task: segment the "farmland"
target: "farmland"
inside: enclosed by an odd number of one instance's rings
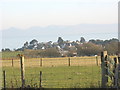
[[[41,70],[42,72],[42,87],[47,88],[95,88],[99,88],[101,84],[101,74],[100,61],[100,57],[96,58],[95,56],[88,57],[86,56],[84,57],[69,57],[49,58],[25,58],[25,85],[28,86],[28,85],[31,87],[39,87],[39,74]],[[16,88],[21,87],[21,81],[20,64],[20,60],[15,58],[13,60],[13,67],[12,64],[12,59],[13,58],[9,59],[5,58],[7,59],[2,60],[2,69],[6,71],[6,87],[11,88]],[[97,67],[97,62],[96,60],[98,60],[98,65]],[[70,60],[70,67],[69,64],[69,58]],[[42,59],[42,66],[41,63],[41,59]],[[11,55],[15,56],[12,54],[11,54]]]
[[[44,67],[37,67],[27,68],[25,69],[26,73],[25,72],[26,76],[25,74],[26,82],[26,86],[29,85],[32,87],[39,87],[39,72],[42,71],[42,87],[47,88],[85,88],[98,87],[96,88],[100,87],[101,74],[100,73],[100,68],[96,66],[90,67],[92,66],[75,66],[67,67],[64,66],[60,67],[48,67],[50,68]],[[18,68],[3,67],[3,70],[6,70],[6,77],[7,87],[11,88],[14,87],[14,88],[19,87],[21,86],[20,73],[20,69]]]
[[[2,59],[5,59],[16,58],[17,54],[22,54],[24,52],[18,51],[14,51],[12,52],[0,52],[1,56],[2,54]]]
[[[25,58],[25,67],[40,67],[42,62],[42,66],[45,67],[51,67],[64,66],[68,66],[69,64],[69,58],[70,60],[70,66],[90,66],[95,65],[96,67],[97,63],[98,60],[98,63],[100,66],[100,58],[99,56],[97,60],[96,57],[94,56],[92,57],[72,57],[68,58],[70,57],[58,58]],[[20,60],[18,59],[7,59],[9,60],[5,59],[7,60],[3,60],[2,63],[3,68],[5,66],[10,66],[8,67],[12,66],[12,60],[13,60],[13,66],[16,67],[20,67]]]

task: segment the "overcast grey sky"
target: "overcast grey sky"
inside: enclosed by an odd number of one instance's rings
[[[1,15],[0,24],[1,25],[0,30],[7,29],[11,27],[15,27],[17,28],[24,29],[29,28],[35,26],[41,26],[43,27],[51,25],[67,25],[86,24],[113,24],[117,23],[117,17],[118,13],[117,11],[118,5],[117,5],[119,0],[1,0],[0,3],[0,17]]]

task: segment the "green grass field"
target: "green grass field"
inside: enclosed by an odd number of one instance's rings
[[[65,66],[61,67],[48,67],[50,68],[44,67],[40,67],[26,68],[25,71],[26,86],[29,85],[32,87],[39,87],[39,74],[41,70],[42,72],[42,86],[45,88],[98,88],[100,87],[101,73],[100,73],[101,71],[99,66],[74,66],[68,67]],[[3,67],[3,71],[4,69],[6,72],[6,80],[7,84],[6,82],[8,88],[12,88],[12,87],[16,88],[21,86],[20,71],[20,69],[18,68],[7,67]]]
[[[26,86],[30,85],[32,87],[39,87],[39,79],[40,75],[39,74],[41,70],[42,72],[42,87],[45,88],[99,88],[101,84],[101,78],[100,57],[98,58],[98,62],[99,66],[96,65],[96,57],[89,57],[85,56],[87,57],[70,57],[71,66],[68,66],[68,57],[60,58],[42,58],[42,67],[40,67],[40,58],[25,58],[25,82]],[[6,84],[7,88],[17,88],[21,87],[21,85],[20,60],[17,58],[16,57],[17,54],[21,54],[23,52],[5,52],[3,53],[2,54],[2,58],[5,60],[2,60],[2,70],[5,70],[6,72]],[[13,61],[14,67],[12,67],[12,65],[11,61],[13,57]],[[2,79],[3,81],[3,78]]]
[[[19,54],[23,54],[23,52],[19,51],[15,51],[11,52],[0,52],[1,55],[2,53],[2,59],[6,59],[17,58],[15,57]]]
[[[101,60],[99,55],[98,57],[92,56],[84,56],[84,57],[68,57],[50,58],[42,58],[42,67],[41,64],[41,59],[40,57],[34,58],[27,58],[26,56],[24,61],[25,67],[25,84],[27,88],[28,84],[30,87],[34,87],[38,88],[39,86],[39,79],[40,75],[39,74],[41,70],[42,72],[42,87],[45,88],[97,88],[101,87]],[[22,83],[21,82],[20,63],[20,61],[19,57],[16,57],[18,53],[19,54],[23,54],[23,52],[5,52],[3,53],[2,54],[2,70],[5,70],[6,72],[6,87],[9,88],[17,88],[21,87]],[[110,79],[109,78],[108,86],[111,86],[112,84]],[[70,67],[69,64],[69,58],[70,58]],[[109,56],[112,58],[115,56]],[[13,63],[12,65],[12,61],[13,59]],[[3,76],[1,79],[3,80]],[[12,66],[13,64],[13,68]]]

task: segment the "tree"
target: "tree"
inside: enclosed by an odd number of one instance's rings
[[[4,49],[0,50],[3,52],[4,52]]]
[[[101,40],[98,39],[96,40],[93,39],[89,40],[89,42],[100,45],[110,44],[108,43],[113,42],[118,42],[118,39],[113,38],[109,40],[103,40],[105,41]]]
[[[29,43],[33,45],[39,44],[37,43],[39,42],[35,39],[34,39]]]
[[[64,40],[60,37],[58,37],[58,42],[57,40],[58,44],[63,44]]]
[[[12,51],[8,48],[4,48],[6,49],[2,49],[2,52],[8,52]]]
[[[85,43],[85,41],[84,37],[81,37],[80,41],[81,43]]]
[[[28,46],[28,42],[25,42],[23,48],[26,49],[27,49],[29,45]]]
[[[59,51],[55,48],[50,48],[43,50],[39,53],[38,54],[39,56],[46,57],[59,57],[60,55]]]
[[[109,43],[105,44],[105,49],[104,50],[108,51],[109,54],[113,55],[117,53],[118,51],[118,42],[112,41]]]
[[[102,40],[97,39],[97,40],[92,39],[90,40],[89,41],[89,42],[100,45],[103,45],[104,43],[104,41]]]
[[[102,46],[91,43],[85,43],[81,45],[78,45],[77,48],[77,52],[79,56],[83,56],[88,55],[86,56],[96,55],[101,54],[99,53],[103,50]]]
[[[120,54],[120,40],[118,43],[118,52],[116,53]]]

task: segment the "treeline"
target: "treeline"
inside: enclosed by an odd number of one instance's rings
[[[15,49],[14,51],[21,51],[28,57],[62,57],[60,56],[64,57],[67,56],[71,57],[76,56],[87,56],[100,55],[100,54],[103,50],[107,50],[110,55],[114,55],[118,53],[118,44],[119,40],[114,38],[113,38],[109,40],[102,40],[98,39],[96,40],[92,39],[88,41],[85,40],[84,37],[81,37],[80,40],[73,41],[65,40],[67,41],[63,40],[60,36],[57,41],[58,42],[51,42],[53,41],[45,42],[41,42],[41,43],[39,42],[35,39],[34,39],[30,42],[25,42],[23,46],[22,47],[22,48]],[[12,51],[8,48],[4,49],[2,49],[2,52],[7,52],[5,51],[9,52]]]
[[[113,55],[114,55],[118,53],[118,42],[114,41],[104,44],[100,45],[102,44],[96,44],[91,42],[85,43],[81,45],[78,45],[77,48],[77,52],[79,56],[84,55],[89,55],[87,56],[94,55],[100,55],[101,52],[105,50],[108,51],[108,54]]]
[[[40,50],[29,50],[27,49],[23,51],[23,54],[27,57],[33,58],[37,58],[42,57],[42,58],[47,57],[61,57],[61,55],[57,49],[55,48],[48,48],[50,49]]]

